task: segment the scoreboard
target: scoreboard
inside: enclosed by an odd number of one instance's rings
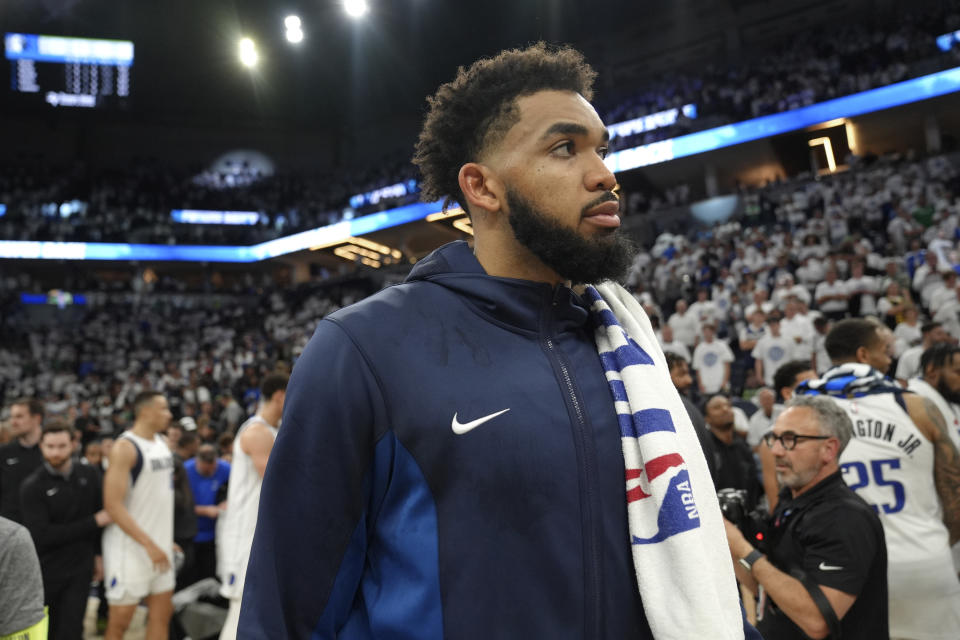
[[[131,41],[79,38],[6,32],[4,42],[5,57],[10,62],[10,89],[24,99],[40,105],[45,103],[53,107],[75,107],[88,108],[118,106],[126,106],[131,90],[131,69],[134,58],[134,45]]]

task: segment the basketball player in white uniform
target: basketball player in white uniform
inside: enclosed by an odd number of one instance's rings
[[[947,343],[938,343],[923,351],[920,361],[920,377],[908,380],[907,389],[932,401],[940,411],[946,422],[948,431],[955,445],[960,449],[960,394],[960,347]],[[960,572],[960,543],[953,543],[952,552],[955,570]]]
[[[885,328],[864,319],[850,319],[838,322],[827,337],[826,348],[835,366],[820,379],[800,386],[797,393],[822,393],[832,396],[849,415],[854,427],[854,437],[840,458],[846,484],[876,509],[883,525],[888,552],[888,573],[890,636],[894,639],[929,640],[955,640],[960,637],[960,583],[953,567],[950,544],[960,537],[960,454],[951,439],[944,418],[933,402],[913,393],[902,393],[899,387],[879,373],[889,369],[892,334]]]
[[[265,378],[261,387],[261,402],[259,410],[239,428],[234,448],[227,494],[227,503],[220,550],[222,556],[223,580],[221,594],[230,600],[228,614],[220,636],[220,640],[235,640],[247,565],[256,526],[262,480],[276,436],[282,413],[288,376],[281,374],[270,374]]]
[[[173,461],[171,453],[160,433],[166,429],[172,417],[166,398],[158,392],[144,391],[134,399],[134,426],[118,438],[111,449],[108,468],[104,480],[104,507],[115,523],[105,529],[102,542],[106,590],[109,612],[106,640],[121,640],[139,603],[145,598],[148,606],[147,640],[165,640],[168,636],[175,576],[172,566],[173,549]]]

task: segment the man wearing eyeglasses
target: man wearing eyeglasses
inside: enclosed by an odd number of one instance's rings
[[[770,447],[776,463],[776,472],[783,489],[771,522],[767,544],[769,556],[754,548],[731,522],[726,522],[728,540],[738,579],[760,597],[757,627],[764,637],[785,640],[812,638],[876,639],[889,637],[887,612],[886,549],[882,525],[874,510],[844,484],[838,461],[854,430],[848,415],[830,398],[815,396],[796,396],[764,437],[765,445]]]
[[[907,392],[882,374],[890,367],[891,331],[881,324],[853,317],[836,323],[827,336],[825,346],[834,366],[819,379],[800,384],[795,393],[830,396],[846,412],[854,427],[853,438],[839,460],[845,483],[876,510],[884,529],[888,557],[889,613],[890,636],[896,639],[955,640],[960,637],[960,582],[953,568],[950,545],[960,539],[960,454],[952,440],[945,419],[935,403],[919,395]]]

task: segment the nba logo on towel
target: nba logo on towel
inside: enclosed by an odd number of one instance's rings
[[[628,513],[633,526],[639,526],[640,536],[635,528],[632,538],[633,544],[650,544],[660,542],[679,533],[699,527],[700,521],[685,461],[678,452],[665,452],[645,463],[642,468],[630,468],[626,469]],[[637,428],[637,434],[623,437],[649,438],[655,436],[656,431],[674,430],[668,412],[654,409],[639,412],[633,416]],[[646,417],[654,418],[644,426]]]

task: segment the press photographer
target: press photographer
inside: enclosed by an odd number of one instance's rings
[[[873,510],[844,484],[837,460],[852,435],[852,426],[845,412],[829,398],[813,396],[795,397],[763,439],[774,455],[777,476],[783,488],[768,529],[769,557],[755,548],[732,522],[725,521],[729,545],[738,579],[760,597],[757,627],[765,637],[781,640],[812,638],[876,639],[888,637],[886,551],[882,525]]]

